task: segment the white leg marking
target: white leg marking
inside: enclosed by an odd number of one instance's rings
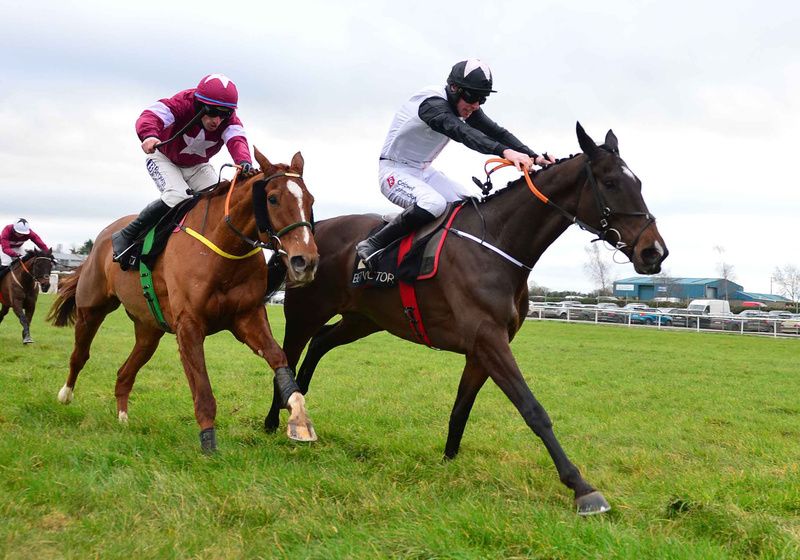
[[[118,419],[119,423],[123,425],[127,425],[128,423],[128,416],[127,412],[123,411],[119,411],[118,414]]]
[[[65,384],[61,389],[58,394],[58,399],[61,403],[66,405],[72,403],[74,396],[74,391]]]

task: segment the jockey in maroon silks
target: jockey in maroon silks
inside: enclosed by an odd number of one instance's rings
[[[27,241],[33,242],[41,251],[48,251],[48,247],[36,233],[30,229],[29,222],[23,218],[19,218],[17,221],[4,227],[0,235],[0,266],[5,267],[9,266],[13,260],[22,256],[20,249],[23,244]]]
[[[234,162],[241,166],[244,173],[249,172],[252,166],[248,143],[243,126],[235,112],[238,104],[238,91],[234,83],[223,74],[210,74],[202,79],[196,88],[184,90],[167,99],[162,99],[143,111],[136,122],[136,132],[142,142],[141,147],[148,156],[146,160],[147,170],[161,194],[160,198],[151,203],[126,227],[112,235],[114,260],[118,261],[140,237],[178,203],[217,183],[217,174],[208,160],[226,146]]]

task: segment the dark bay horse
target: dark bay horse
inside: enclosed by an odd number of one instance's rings
[[[457,216],[451,227],[474,236],[473,240],[451,232],[443,247],[438,275],[415,285],[422,322],[434,347],[466,355],[466,361],[451,414],[444,457],[455,458],[474,400],[488,377],[492,379],[517,408],[529,427],[540,437],[553,460],[561,481],[573,491],[579,515],[606,512],[610,507],[604,497],[589,484],[570,461],[553,432],[550,418],[528,387],[508,345],[522,325],[528,309],[528,273],[543,253],[573,222],[564,215],[569,214],[624,253],[640,274],[657,274],[668,252],[641,194],[641,183],[619,156],[617,138],[609,131],[602,146],[597,146],[578,123],[576,136],[584,153],[562,161],[535,174],[537,188],[565,212],[560,213],[534,197],[522,177],[475,207],[468,205]],[[375,215],[350,215],[319,222],[315,233],[321,257],[315,281],[305,286],[287,290],[285,302],[286,330],[284,346],[290,366],[296,365],[306,344],[311,340],[298,376],[298,384],[305,393],[319,360],[331,349],[383,330],[410,341],[419,342],[405,315],[398,288],[355,288],[351,286],[355,247],[380,221]],[[279,425],[279,399],[277,393],[264,424],[268,432]],[[338,313],[343,317],[333,325],[325,324]],[[506,256],[478,243],[483,240]]]
[[[254,152],[261,171],[239,182],[234,189],[221,187],[205,195],[187,215],[181,232],[173,233],[153,269],[153,284],[166,322],[177,337],[180,356],[192,394],[196,419],[201,429],[201,447],[205,453],[217,449],[214,428],[216,405],[205,363],[203,344],[206,336],[226,329],[269,364],[291,416],[288,434],[293,440],[310,441],[317,439],[283,350],[273,338],[263,302],[267,289],[267,267],[258,236],[265,237],[278,252],[287,271],[289,285],[300,285],[313,280],[319,258],[313,234],[312,211],[313,198],[302,179],[304,160],[298,151],[289,165],[271,163],[258,150]],[[138,371],[152,357],[164,332],[147,306],[138,271],[123,271],[112,259],[111,234],[133,219],[132,215],[112,223],[100,233],[86,262],[62,286],[48,318],[59,327],[75,321],[75,344],[68,377],[57,398],[66,405],[73,400],[76,378],[88,359],[90,345],[106,315],[122,304],[134,324],[135,345],[118,372],[115,391],[119,421],[128,421],[128,399]],[[209,243],[203,243],[193,235],[199,232]]]
[[[48,292],[50,285],[50,276],[54,262],[51,248],[47,251],[34,250],[26,252],[21,258],[14,261],[9,267],[0,281],[0,323],[11,308],[16,314],[22,327],[22,341],[25,345],[34,342],[30,334],[30,324],[34,314],[40,286],[43,292]]]

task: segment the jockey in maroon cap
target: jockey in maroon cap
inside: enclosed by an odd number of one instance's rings
[[[193,195],[186,193],[199,192],[217,183],[217,174],[209,161],[225,145],[234,161],[247,173],[252,167],[249,146],[243,126],[236,113],[238,102],[238,91],[233,81],[221,74],[211,74],[204,77],[195,88],[182,91],[169,98],[162,99],[143,111],[136,122],[136,131],[141,141],[141,148],[147,155],[146,168],[162,196],[144,208],[138,216],[124,228],[112,235],[114,260],[119,261],[140,237],[163,217],[169,209]]]

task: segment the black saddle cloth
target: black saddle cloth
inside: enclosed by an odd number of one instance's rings
[[[150,269],[154,267],[158,257],[164,250],[170,236],[186,214],[199,202],[200,197],[193,197],[178,204],[167,212],[155,226],[155,235],[150,251],[142,256],[144,238],[152,228],[148,228],[136,242],[134,247],[130,249],[126,258],[119,263],[122,270],[137,270],[141,261]]]

